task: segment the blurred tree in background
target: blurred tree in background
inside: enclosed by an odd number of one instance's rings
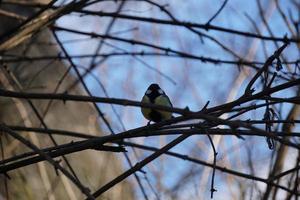
[[[298,199],[299,195],[299,117],[300,11],[300,2],[296,0],[256,0],[248,1],[232,0],[190,1],[164,0],[81,0],[74,1],[50,0],[1,0],[0,5],[0,104],[1,108],[0,141],[0,199],[207,199],[211,197],[217,199]],[[148,85],[157,82],[171,98],[174,108],[161,107],[139,103]],[[175,118],[158,123],[147,124],[140,112],[140,106],[172,111]]]

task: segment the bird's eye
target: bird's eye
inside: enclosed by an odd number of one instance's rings
[[[160,89],[158,90],[159,94],[164,94],[163,90]]]
[[[151,92],[151,90],[147,90],[146,93],[146,94],[150,94]]]

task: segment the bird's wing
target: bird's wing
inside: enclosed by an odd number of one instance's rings
[[[172,107],[172,105],[170,99],[169,100],[168,96],[164,95],[162,95],[158,96],[155,100],[155,104],[157,105],[161,105],[165,106]],[[157,111],[161,114],[162,120],[164,120],[171,119],[172,117],[172,112],[164,111]]]
[[[143,114],[145,118],[150,120],[150,116],[149,115],[151,111],[151,109],[142,107],[141,109],[142,113]],[[149,100],[148,96],[144,95],[141,102],[144,103],[150,103],[150,100]]]
[[[166,95],[164,95],[169,103],[171,108],[172,106],[173,108],[173,106],[168,96]]]

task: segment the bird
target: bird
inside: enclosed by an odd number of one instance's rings
[[[173,107],[171,102],[169,98],[163,90],[162,90],[158,84],[154,83],[152,83],[147,89],[141,101],[143,103],[151,103],[155,105],[160,105],[164,106]],[[165,120],[170,119],[173,117],[171,112],[167,112],[165,111],[141,107],[141,111],[144,117],[149,120],[148,124],[152,121],[157,123]]]

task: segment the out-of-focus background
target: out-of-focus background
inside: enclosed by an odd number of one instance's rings
[[[117,98],[140,101],[150,83],[158,83],[170,98],[174,107],[183,108],[187,107],[192,111],[200,111],[209,100],[208,108],[232,101],[243,95],[246,86],[257,71],[264,63],[284,42],[275,39],[285,37],[299,39],[300,19],[300,2],[296,0],[254,0],[250,1],[232,0],[213,0],[209,1],[199,0],[180,1],[176,0],[132,0],[120,1],[107,0],[103,1],[89,1],[91,5],[62,16],[41,33],[34,34],[28,43],[15,51],[8,52],[4,58],[13,58],[32,57],[31,61],[19,60],[4,62],[20,79],[22,91],[33,92],[54,92],[59,82],[63,82],[56,92],[64,92],[88,95],[86,88],[94,96]],[[104,199],[210,199],[212,168],[182,159],[164,155],[142,168],[143,172],[136,172],[137,177],[131,176],[127,179],[122,190],[126,194],[133,194],[124,198],[107,195]],[[280,155],[281,159],[281,167],[278,173],[298,166],[298,151],[292,148],[283,148],[278,143],[273,151],[269,149],[264,137],[246,136],[244,141],[234,136],[213,135],[213,141],[218,153],[217,158],[217,165],[241,173],[267,179]],[[70,105],[68,116],[64,121],[63,103],[56,108],[49,108],[50,115],[45,114],[46,121],[55,128],[91,133],[97,130],[103,135],[121,132],[146,125],[148,121],[142,115],[138,107],[104,104],[96,104],[107,121],[102,119],[92,104],[76,103]],[[216,169],[214,199],[290,199],[294,196],[281,188],[269,196],[264,194],[268,191],[267,186],[263,181]],[[292,41],[281,55],[282,67],[281,71],[276,71],[276,63],[269,68],[269,79],[274,72],[279,73],[272,84],[276,85],[299,78],[300,44]],[[172,151],[209,163],[213,163],[213,150],[206,135],[195,135],[174,147]],[[40,4],[15,2],[4,1],[2,9],[10,9],[22,16],[27,17],[40,8]],[[297,105],[284,103],[272,107],[274,119],[298,119]],[[131,142],[158,148],[162,147],[177,136],[142,137],[130,139]],[[262,107],[245,113],[234,119],[248,120],[264,120],[266,107]],[[152,152],[139,149],[126,147],[128,157],[133,164],[143,159]],[[116,160],[116,175],[131,167],[122,153],[113,154],[112,160]],[[296,172],[282,178],[278,183],[297,192]],[[289,124],[275,123],[271,130],[296,132],[299,128],[297,123]],[[272,96],[283,97],[298,96],[298,88],[294,87],[277,93]],[[86,171],[79,175],[95,190],[102,184],[89,181],[91,175]],[[81,157],[69,155],[75,168],[86,168],[81,161]],[[63,51],[61,45],[65,50],[83,78],[85,86],[77,79],[77,73]],[[91,163],[87,171],[93,171],[93,176],[104,173]],[[235,30],[245,33],[240,35],[233,32],[216,30],[210,26],[222,27],[228,30]],[[254,86],[256,92],[262,90],[263,79],[259,79]],[[45,186],[49,192],[55,183],[55,175]],[[66,5],[73,1],[56,1],[53,6]],[[33,43],[37,49],[37,55],[28,53]],[[55,199],[55,195],[42,195],[43,199]],[[68,82],[60,81],[66,72],[69,78]],[[263,100],[251,101],[246,105],[263,103]],[[38,105],[42,111],[48,110],[46,105]],[[220,117],[225,119],[233,115],[226,113]],[[6,115],[2,118],[6,123],[11,124]],[[264,130],[265,126],[259,123],[254,125]],[[77,198],[69,191],[68,199]],[[115,177],[114,173],[107,178],[104,183]],[[299,143],[298,138],[291,138],[294,143]],[[34,66],[34,73],[26,71]],[[208,25],[208,30],[198,25]],[[98,154],[92,154],[91,159],[96,158]],[[8,182],[9,189],[15,185]],[[239,61],[247,61],[251,64],[244,64]],[[29,116],[33,116],[32,111],[27,111]],[[37,127],[42,123],[34,121]],[[53,67],[57,62],[61,67]],[[3,197],[5,190],[1,186]],[[29,191],[37,186],[30,186]],[[110,193],[116,194],[119,190]],[[27,8],[20,11],[21,7]],[[48,144],[48,139],[43,144]]]

